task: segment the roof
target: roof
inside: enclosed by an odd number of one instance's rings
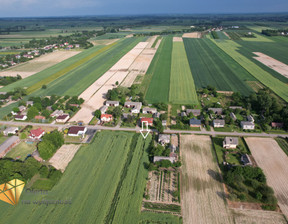
[[[110,118],[114,117],[110,114],[102,114],[101,117],[101,119],[105,117],[106,118]]]
[[[250,158],[248,154],[245,154],[241,156],[241,161],[245,164],[251,164],[251,162]]]
[[[119,101],[106,101],[106,105],[109,104],[119,104]]]
[[[182,117],[187,116],[186,112],[181,112],[181,115]]]
[[[201,120],[195,119],[197,118],[193,118],[189,120],[189,124],[192,125],[201,125]]]
[[[234,109],[232,110],[237,109],[242,109],[242,107],[240,106],[230,106],[229,109]]]
[[[17,127],[9,127],[5,129],[4,132],[13,132],[17,130],[19,130],[19,128]]]
[[[150,123],[153,123],[153,118],[142,118],[140,119],[142,124],[143,121]]]
[[[139,105],[143,106],[142,105],[142,103],[140,102],[125,102],[124,106],[135,106],[135,107]]]
[[[26,108],[26,107],[22,105],[18,107],[20,111],[23,110],[27,109]]]
[[[168,134],[159,134],[158,141],[170,141],[170,135]]]
[[[222,114],[223,109],[221,108],[208,108],[208,112],[210,110],[214,112],[212,113]]]
[[[188,114],[192,113],[193,115],[197,114],[200,115],[201,114],[201,110],[199,109],[186,109],[186,113]]]
[[[84,131],[85,129],[85,127],[83,126],[73,126],[69,128],[68,134],[78,134],[79,131]]]
[[[70,116],[68,114],[64,114],[59,116],[55,119],[60,120],[64,120],[68,117]]]
[[[40,115],[38,115],[33,118],[37,119],[45,119],[45,117]]]
[[[253,125],[254,127],[255,124],[251,122],[247,121],[241,121],[241,125],[244,125],[242,126],[247,125]]]
[[[18,136],[12,136],[5,141],[5,142],[0,145],[0,153],[4,152],[6,149],[20,139],[19,138]]]
[[[224,143],[227,144],[233,144],[234,146],[234,144],[238,145],[239,141],[238,143],[238,137],[225,137],[224,139]]]
[[[105,105],[103,106],[99,109],[101,112],[103,111],[104,113],[108,108],[109,107]]]
[[[284,124],[283,123],[273,122],[272,121],[271,126],[274,127],[282,128]]]
[[[42,135],[42,134],[46,132],[42,129],[40,128],[37,129],[35,129],[30,131],[30,135],[28,136],[33,136],[38,137]]]
[[[156,108],[152,108],[146,107],[141,110],[143,111],[153,111],[157,112],[157,109]]]
[[[213,120],[214,125],[215,123],[223,125],[225,125],[225,120],[218,119],[214,119],[216,120]]]
[[[22,119],[26,116],[24,115],[15,115],[15,117],[13,118]]]

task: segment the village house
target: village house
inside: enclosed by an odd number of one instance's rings
[[[223,109],[221,108],[208,108],[208,111],[212,111],[214,114],[218,115],[222,115]]]
[[[26,110],[26,107],[22,105],[18,107],[19,111],[22,112]]]
[[[102,114],[101,117],[101,121],[104,122],[109,122],[113,120],[113,116],[110,114]]]
[[[162,126],[165,127],[167,126],[167,120],[162,120]]]
[[[3,132],[3,133],[6,137],[7,136],[10,134],[16,134],[18,132],[19,128],[17,127],[10,127],[6,128]]]
[[[29,136],[29,138],[36,140],[39,140],[45,133],[45,131],[43,129],[39,128],[37,129],[31,130]]]
[[[201,110],[199,109],[187,109],[186,111],[187,115],[190,115],[191,112],[194,116],[199,116],[201,114]]]
[[[147,113],[153,114],[157,112],[157,109],[155,108],[150,108],[146,107],[142,109],[142,113],[145,114],[149,114]]]
[[[161,113],[159,112],[157,112],[153,114],[152,117],[155,118],[160,118]]]
[[[119,101],[106,101],[106,106],[107,106],[110,107],[108,106],[118,107],[119,105]]]
[[[214,119],[216,120],[213,120],[213,127],[216,128],[214,127],[218,128],[226,126],[225,125],[225,120],[218,119]]]
[[[252,162],[248,154],[243,154],[241,157],[241,162],[244,164],[242,165],[249,166],[247,165],[252,166]]]
[[[283,128],[284,124],[285,123],[272,122],[271,124],[272,128]]]
[[[19,121],[23,121],[27,119],[27,116],[25,115],[16,115],[15,114],[14,119]]]
[[[240,106],[229,106],[229,109],[235,110],[238,109],[242,110],[243,108]]]
[[[64,113],[63,110],[56,110],[50,115],[52,118],[57,117],[63,114]]]
[[[30,104],[30,106],[33,106],[34,102],[32,101],[27,101],[26,104],[27,108]]]
[[[230,116],[234,122],[235,120],[236,122],[237,118],[236,115],[232,112],[231,111]]]
[[[63,114],[61,115],[56,118],[56,122],[59,123],[65,123],[69,120],[70,116],[67,114]]]
[[[159,134],[158,138],[158,142],[162,145],[169,144],[170,142],[170,135],[166,134]]]
[[[44,121],[46,120],[44,116],[38,115],[34,117],[35,120],[39,120]]]
[[[141,127],[143,122],[148,123],[148,125],[152,126],[153,124],[153,118],[140,118],[140,123],[141,121],[140,125]],[[146,127],[145,125],[144,127]]]
[[[248,115],[250,116],[247,116],[247,121],[254,123],[254,119],[252,115]]]
[[[68,132],[68,136],[75,136],[73,137],[78,136],[85,135],[85,134],[87,130],[87,128],[82,126],[74,126],[70,127]]]
[[[124,107],[131,108],[132,108],[131,111],[133,113],[140,113],[141,107],[142,107],[142,103],[140,102],[125,102]]]
[[[20,142],[20,138],[17,136],[10,136],[12,137],[8,138],[5,142],[0,145],[0,158],[3,158],[14,146]]]
[[[181,117],[187,117],[187,116],[186,112],[181,112]]]
[[[241,121],[241,128],[244,130],[254,130],[255,126],[255,124],[251,122],[247,121]]]
[[[223,143],[223,148],[230,149],[234,149],[238,146],[239,142],[238,141],[238,137],[225,137]]]
[[[131,111],[131,113],[135,114],[139,114],[142,106],[142,103],[140,102],[125,102],[124,107],[132,108]]]
[[[201,127],[201,120],[195,119],[197,118],[193,118],[189,120],[189,123],[190,127]]]
[[[108,108],[109,107],[105,105],[103,106],[99,109],[101,113],[101,114],[105,114]]]

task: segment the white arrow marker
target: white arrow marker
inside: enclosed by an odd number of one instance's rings
[[[144,139],[146,139],[151,130],[149,129],[148,128],[148,122],[146,121],[142,121],[142,130],[141,128],[140,132],[142,135]],[[146,130],[144,130],[144,122],[146,125]],[[145,134],[144,136],[144,132],[148,132]]]

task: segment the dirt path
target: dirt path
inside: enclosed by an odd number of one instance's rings
[[[216,163],[213,159],[211,145],[211,139],[207,136],[185,135],[181,135],[180,139],[181,145],[181,157],[183,161],[181,180],[181,201],[183,217],[183,224],[200,223],[209,223],[213,224],[222,223],[228,224],[229,223],[233,223],[233,218],[225,204],[223,198],[223,189],[222,184],[218,181],[219,171]]]

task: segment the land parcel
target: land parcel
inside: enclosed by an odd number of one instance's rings
[[[256,79],[252,76],[236,62],[228,55],[220,49],[208,39],[192,39],[184,38],[184,43],[190,67],[194,80],[195,84],[198,89],[201,88],[206,87],[209,85],[216,87],[219,91],[228,91],[239,92],[247,96],[254,91],[247,85],[246,81],[255,81]]]
[[[89,224],[100,223],[115,223],[119,224],[134,223],[180,223],[179,217],[175,217],[168,214],[158,214],[147,212],[141,214],[141,205],[148,172],[145,168],[143,164],[148,162],[148,155],[146,151],[152,138],[149,136],[145,141],[140,134],[119,132],[105,132],[106,131],[97,134],[93,142],[89,145],[83,146],[78,152],[67,168],[59,183],[46,195],[26,193],[24,189],[20,203],[16,206],[7,206],[4,202],[0,202],[1,223],[21,223],[25,224],[36,223],[51,223],[58,224],[85,223]],[[41,205],[32,202],[45,201],[54,202],[58,200],[68,201],[68,204],[57,204]],[[31,204],[24,203],[31,200]]]
[[[176,104],[198,104],[198,100],[196,91],[193,78],[186,55],[186,54],[183,42],[179,41],[178,42],[174,41],[173,44],[172,58],[171,69],[170,86],[169,99],[170,102]]]

